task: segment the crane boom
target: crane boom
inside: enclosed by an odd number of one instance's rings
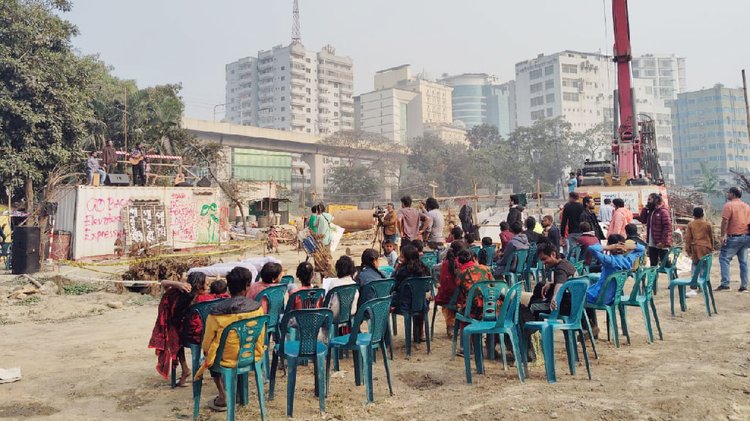
[[[634,107],[630,63],[632,59],[627,0],[612,0],[614,32],[614,61],[617,67],[617,83],[618,87],[615,99],[619,113],[619,127],[612,144],[612,154],[616,172],[622,178],[638,178],[641,169],[642,151],[640,138],[637,132],[637,121],[634,115]]]

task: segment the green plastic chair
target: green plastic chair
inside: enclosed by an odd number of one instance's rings
[[[325,294],[325,290],[321,288],[309,288],[311,289],[300,290],[291,294],[288,299],[284,310],[284,314],[288,313],[294,310],[294,304],[298,297],[301,301],[301,305],[302,309],[320,308],[322,304]]]
[[[538,283],[538,274],[539,260],[537,252],[537,243],[531,243],[528,251],[526,260],[524,265],[524,269],[523,280],[525,285],[524,287],[527,292],[531,292],[532,290],[531,279],[532,275]]]
[[[374,401],[372,367],[374,360],[374,351],[380,349],[382,353],[390,396],[393,395],[389,364],[386,354],[386,337],[388,330],[388,320],[391,298],[387,297],[372,299],[359,307],[354,318],[351,333],[330,339],[329,350],[326,365],[326,371],[330,366],[330,355],[345,350],[352,350],[354,357],[355,386],[361,385],[363,376],[366,387],[367,403]],[[367,332],[361,332],[361,325],[365,322],[369,323]]]
[[[10,271],[11,267],[11,259],[12,243],[2,243],[1,246],[0,253],[0,257],[3,257],[5,260],[5,269]]]
[[[658,273],[667,275],[668,281],[670,282],[678,277],[677,270],[677,261],[683,249],[679,247],[672,247],[665,256],[660,263],[658,267]],[[657,278],[653,285],[655,295],[658,290],[658,274]]]
[[[468,324],[479,322],[495,322],[497,319],[497,298],[502,292],[508,288],[507,284],[503,281],[500,280],[482,281],[473,284],[467,293],[466,307],[463,313],[457,312],[457,301],[460,290],[457,287],[448,306],[456,311],[456,320]],[[483,300],[482,316],[481,320],[472,319],[470,312],[475,300],[481,296],[483,298],[486,294],[491,300]],[[454,323],[452,339],[452,360],[457,354],[457,341],[461,338],[459,334],[459,323]],[[489,336],[487,341],[488,353],[489,358],[494,360],[494,336]],[[501,341],[501,346],[504,355],[504,342]]]
[[[541,332],[543,353],[545,362],[545,369],[548,383],[556,383],[554,343],[554,330],[562,330],[565,336],[566,351],[570,373],[575,376],[576,368],[577,343],[574,335],[578,334],[589,379],[591,381],[591,374],[584,335],[581,320],[586,299],[587,279],[581,277],[571,279],[564,283],[558,293],[554,298],[558,306],[550,314],[544,315],[546,320],[526,322],[523,329]],[[560,316],[559,311],[561,299],[566,293],[570,294],[571,306],[570,316]],[[529,343],[524,343],[521,353],[526,356]],[[525,358],[524,360],[524,371],[528,374],[528,366]]]
[[[193,314],[196,314],[200,317],[202,326],[200,343],[188,343],[188,348],[190,349],[192,361],[192,373],[194,378],[203,360],[202,345],[202,340],[205,329],[206,320],[213,307],[224,300],[223,298],[214,300],[197,303],[192,305],[189,312],[191,319]],[[193,381],[192,387],[194,400],[194,418],[197,418],[199,412],[200,396],[202,383]],[[176,387],[176,368],[175,361],[173,361],[172,368],[172,377],[173,387]],[[195,399],[197,395],[198,399]]]
[[[574,264],[580,260],[581,260],[581,253],[582,249],[580,245],[581,244],[576,244],[570,248],[565,259]]]
[[[526,271],[526,263],[528,259],[529,249],[525,249],[521,250],[514,250],[513,255],[506,266],[505,270],[501,275],[506,281],[509,280],[508,285],[512,285],[518,282],[523,282]],[[508,270],[515,265],[515,270]]]
[[[387,298],[392,299],[392,296],[395,284],[395,279],[386,279],[373,281],[360,287],[358,308],[366,302],[378,298]],[[390,324],[387,324],[386,341],[389,351],[390,359],[393,360],[392,337]]]
[[[421,259],[422,263],[427,267],[430,268],[437,264],[438,258],[437,252],[435,251],[425,251]]]
[[[432,277],[420,277],[418,278],[410,278],[396,284],[395,305],[392,315],[393,335],[397,336],[397,329],[396,316],[400,315],[404,317],[406,353],[408,359],[411,355],[411,338],[412,334],[418,332],[417,326],[412,326],[412,316],[423,314],[425,335],[427,347],[427,354],[431,353],[430,344],[429,309],[429,304],[425,304],[425,298],[427,293],[432,291]],[[411,306],[406,312],[399,309],[400,303],[400,298],[405,294],[409,294]]]
[[[478,245],[473,245],[469,247],[469,250],[474,254],[472,255],[478,256],[482,248],[482,246]]]
[[[290,275],[287,275],[283,276],[280,282],[281,285],[286,285],[293,284],[295,283],[295,279],[294,276]]]
[[[607,339],[610,340],[610,332],[612,332],[615,347],[619,349],[619,336],[616,313],[620,310],[620,314],[624,328],[627,326],[624,309],[620,304],[623,293],[624,286],[629,276],[629,271],[620,271],[610,274],[605,280],[599,292],[599,294],[595,303],[586,303],[584,307],[596,310],[602,310],[606,312],[607,318]],[[616,283],[614,301],[610,304],[605,303],[607,289],[611,283]],[[599,274],[591,274],[587,276],[593,281],[598,279]],[[630,337],[627,333],[626,329],[624,329],[628,344],[630,344]]]
[[[718,314],[713,294],[713,289],[710,279],[710,273],[712,265],[712,255],[708,254],[699,260],[696,269],[691,278],[675,278],[669,282],[671,315],[675,317],[674,306],[674,288],[677,287],[679,296],[681,311],[685,312],[687,310],[686,295],[686,286],[697,286],[701,288],[703,293],[706,310],[708,317],[712,317],[710,302],[713,306],[713,313]]]
[[[497,286],[490,282],[481,282],[472,286],[468,293],[467,303],[471,303],[477,291],[481,292],[484,302],[484,312],[489,320],[473,320],[463,329],[462,340],[467,383],[471,384],[471,357],[469,351],[469,344],[473,341],[475,361],[478,374],[485,374],[481,344],[482,335],[488,335],[488,339],[498,335],[500,342],[504,345],[504,335],[509,336],[514,356],[517,362],[521,361],[522,356],[520,348],[518,325],[518,317],[522,284],[515,284],[508,290],[503,283],[494,282]],[[522,365],[517,363],[518,376],[522,383],[525,382],[525,378]],[[507,289],[500,311],[497,311],[497,301],[501,296],[502,292]],[[470,317],[471,306],[467,304],[466,311],[462,318]],[[505,352],[502,352],[504,370],[507,366]],[[490,346],[494,347],[494,340],[488,340]]]
[[[269,317],[264,315],[247,319],[239,320],[230,324],[223,330],[214,365],[209,370],[220,373],[224,382],[227,401],[227,421],[235,420],[235,405],[238,394],[240,399],[240,404],[247,405],[248,401],[248,389],[249,373],[254,371],[262,421],[266,419],[266,412],[263,385],[263,362],[262,358],[255,360],[255,349],[257,342],[264,340],[261,336],[268,322]],[[220,365],[223,358],[226,341],[230,332],[235,332],[239,340],[239,348],[236,367],[225,367]],[[194,420],[199,415],[195,410],[200,402],[200,387],[196,396],[194,394]],[[194,382],[202,384],[202,379]]]
[[[331,338],[337,337],[342,328],[351,328],[352,324],[351,312],[355,304],[355,299],[358,295],[359,289],[359,285],[355,284],[345,285],[332,288],[325,297],[323,305],[324,308],[330,308],[331,306],[333,297],[336,296],[339,304],[339,311],[338,315],[334,314],[334,322],[333,320],[334,330],[330,334]],[[338,372],[340,355],[337,353],[334,359],[334,369]]]
[[[326,308],[314,309],[293,310],[285,314],[280,325],[281,343],[275,347],[272,363],[269,391],[269,401],[274,399],[276,369],[280,358],[287,361],[288,365],[287,388],[287,417],[293,417],[294,394],[296,385],[297,366],[304,361],[312,360],[315,372],[315,393],[319,398],[320,413],[325,412],[326,385],[328,380],[328,373],[326,367],[326,361],[328,353],[328,344],[333,327],[333,311]],[[291,327],[290,322],[293,318],[295,321],[298,340],[287,339],[287,333]],[[327,331],[326,342],[321,342],[318,338],[321,333]]]
[[[574,263],[572,263],[577,272],[579,276],[583,276],[588,274],[588,271],[586,266],[585,265],[584,261],[578,261]]]
[[[480,249],[485,251],[485,255],[486,257],[484,261],[479,261],[479,263],[488,267],[492,267],[494,263],[494,258],[496,251],[496,247],[495,245],[492,245],[488,246],[484,246]]]
[[[625,306],[639,307],[642,311],[647,333],[647,343],[653,343],[653,331],[651,321],[651,316],[649,310],[649,305],[658,330],[660,340],[664,340],[653,298],[653,284],[657,277],[657,267],[650,267],[635,272],[634,278],[635,282],[630,294],[622,297],[620,301],[621,315],[625,313]],[[626,319],[623,317],[623,329],[626,333],[628,330]]]
[[[386,266],[379,266],[377,270],[387,278],[391,278],[392,277],[395,270],[392,266],[384,265]]]
[[[283,284],[279,284],[267,288],[258,293],[256,297],[256,301],[261,302],[265,299],[268,304],[266,313],[269,317],[269,321],[266,329],[265,342],[264,342],[266,349],[263,361],[266,373],[266,379],[269,376],[268,369],[270,361],[269,356],[269,349],[270,339],[273,334],[274,342],[278,342],[278,324],[284,309],[284,300],[287,290],[287,285]]]

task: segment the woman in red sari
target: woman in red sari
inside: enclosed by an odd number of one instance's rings
[[[196,272],[189,275],[186,283],[175,281],[162,281],[161,285],[167,288],[160,302],[156,321],[148,347],[154,349],[158,359],[156,369],[164,378],[169,378],[171,364],[179,360],[181,368],[181,376],[177,385],[181,387],[186,386],[187,379],[191,376],[191,372],[187,364],[183,347],[185,320],[189,316],[190,307],[196,297],[205,292],[205,274]]]

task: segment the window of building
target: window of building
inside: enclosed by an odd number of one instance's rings
[[[538,110],[540,111],[535,111],[531,113],[531,117],[532,121],[540,120],[541,119],[545,118],[545,111],[543,110]]]
[[[553,93],[546,95],[546,103],[554,103],[555,101],[555,94]]]
[[[307,118],[306,121],[307,123],[311,123],[311,119],[309,118]]]
[[[537,97],[531,98],[530,102],[530,106],[536,106],[543,105],[544,103],[544,97],[542,96]]]
[[[529,74],[529,78],[533,80],[533,79],[537,79],[543,76],[543,70],[541,69],[535,69],[537,70],[532,70]]]
[[[537,93],[542,91],[543,85],[541,82],[540,83],[536,83],[531,85],[530,88],[530,93]]]
[[[312,63],[311,62],[310,58],[306,58],[306,62],[308,63]]]
[[[578,73],[578,69],[577,65],[571,64],[563,64],[562,63],[561,68],[562,73],[565,73],[574,74]]]
[[[282,112],[285,111],[285,107],[281,107],[281,110]]]
[[[280,119],[282,122],[285,121],[285,117],[281,117],[281,119]]]
[[[280,70],[285,70],[285,66],[281,66]]]
[[[310,98],[306,98],[306,101],[307,103],[311,103],[311,99]]]
[[[563,92],[563,100],[566,101],[578,102],[579,100],[579,93]]]
[[[283,95],[281,98],[281,101],[285,101],[285,97]]]
[[[565,87],[569,87],[578,88],[579,86],[579,80],[577,79],[563,78],[562,81],[562,86]]]
[[[550,79],[550,80],[545,81],[545,89],[550,89],[554,88],[554,79]]]
[[[553,65],[549,65],[545,67],[544,70],[545,75],[550,75],[554,73],[554,69]]]
[[[280,89],[281,91],[285,91],[285,87],[283,85]]]
[[[552,117],[553,113],[553,109],[551,108],[547,108],[546,111],[546,116],[548,117]]]
[[[309,94],[311,93],[311,88],[306,88],[306,93]]]
[[[338,102],[334,102],[333,104],[334,106],[338,106],[339,105]]]
[[[311,108],[306,108],[306,112],[309,113],[311,112]]]

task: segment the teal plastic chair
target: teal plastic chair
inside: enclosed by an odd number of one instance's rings
[[[253,372],[255,375],[256,385],[262,421],[266,419],[266,411],[263,384],[263,359],[255,359],[255,349],[258,342],[264,340],[261,336],[270,318],[266,315],[240,320],[230,324],[223,330],[214,365],[209,369],[213,372],[220,373],[223,379],[227,401],[227,421],[235,420],[235,405],[238,394],[240,398],[240,404],[247,405],[248,401],[248,391],[249,373]],[[234,332],[239,339],[239,348],[236,367],[226,367],[220,365],[223,358],[226,341],[230,332]],[[194,394],[194,408],[200,404],[200,387],[197,396]],[[199,414],[194,411],[194,420]],[[203,383],[201,378],[197,383]]]
[[[189,313],[191,317],[194,313],[200,317],[202,329],[200,334],[201,339],[200,343],[189,343],[188,348],[190,349],[192,361],[192,373],[194,378],[203,360],[202,345],[202,340],[205,329],[206,320],[213,307],[224,300],[223,298],[214,300],[197,303],[192,305]],[[199,413],[200,398],[202,383],[193,381],[192,387],[194,400],[194,418],[197,418]],[[172,370],[172,381],[176,386],[176,365],[173,361]]]
[[[629,271],[619,271],[610,275],[605,279],[595,303],[586,303],[584,307],[596,310],[602,310],[606,312],[607,318],[607,339],[610,340],[610,333],[611,331],[615,347],[619,349],[619,337],[616,314],[619,310],[627,341],[630,345],[630,337],[627,333],[626,327],[627,323],[624,308],[619,305],[623,294],[624,285],[627,280],[629,275]],[[611,283],[615,283],[615,293],[613,302],[609,304],[605,303],[607,289]],[[589,277],[592,281],[599,279],[599,274],[590,274]]]
[[[691,278],[679,278],[671,280],[669,284],[670,296],[670,306],[672,316],[675,316],[674,307],[674,288],[677,287],[679,296],[681,311],[685,312],[687,310],[686,295],[686,286],[699,286],[702,290],[708,318],[712,316],[710,302],[713,307],[713,313],[717,314],[716,306],[713,294],[713,289],[710,279],[710,273],[712,265],[712,255],[708,254],[699,260],[696,269]]]
[[[473,254],[474,256],[478,256],[482,248],[482,246],[478,245],[473,245],[469,247],[469,249]]]
[[[377,270],[387,278],[391,278],[392,277],[395,270],[392,266],[384,265],[386,266],[379,266]]]
[[[538,281],[538,274],[539,260],[537,252],[537,243],[531,243],[528,251],[526,260],[524,265],[524,269],[523,280],[525,285],[524,287],[527,292],[531,292],[532,290],[531,279],[532,275],[537,283]]]
[[[382,353],[388,386],[390,395],[393,395],[389,364],[386,354],[386,337],[388,329],[388,318],[390,306],[390,297],[384,297],[370,300],[358,308],[350,334],[339,336],[330,340],[326,369],[328,371],[331,355],[344,350],[352,350],[354,358],[355,385],[360,386],[364,377],[368,404],[374,400],[372,367],[374,360],[374,351],[380,349]],[[361,332],[361,324],[368,322],[367,332]]]
[[[268,369],[270,361],[269,356],[269,349],[270,339],[273,334],[275,344],[278,340],[278,324],[283,313],[284,309],[284,300],[287,290],[287,285],[283,284],[279,284],[267,288],[258,293],[255,300],[261,303],[264,299],[267,303],[267,311],[266,313],[269,317],[264,343],[266,348],[263,361],[266,373],[266,378],[269,377]]]
[[[658,267],[658,273],[667,275],[668,282],[670,282],[678,277],[677,270],[677,261],[682,252],[682,248],[678,247],[672,247],[665,256],[660,263]],[[656,294],[658,290],[658,275],[654,285],[654,294]]]
[[[6,270],[10,270],[11,268],[11,259],[12,243],[2,243],[1,246],[0,253],[0,257],[3,257],[5,260],[5,266]]]
[[[579,277],[571,279],[564,283],[558,293],[554,298],[557,304],[557,308],[549,314],[544,316],[546,320],[526,322],[524,328],[526,330],[541,332],[546,375],[548,383],[556,383],[554,343],[554,330],[560,330],[564,332],[569,369],[573,376],[576,372],[576,365],[577,343],[575,338],[577,333],[580,341],[589,380],[591,380],[591,373],[581,320],[586,299],[587,279]],[[570,294],[571,310],[569,316],[560,316],[559,311],[561,299],[566,293]],[[527,355],[528,343],[524,343],[521,355]],[[524,369],[528,376],[528,364],[524,358]]]
[[[328,381],[328,373],[326,367],[326,363],[331,332],[333,332],[333,311],[326,308],[314,309],[293,310],[285,314],[280,325],[281,343],[274,349],[269,390],[269,401],[274,399],[276,369],[280,358],[286,360],[288,364],[287,387],[287,417],[293,417],[294,394],[296,383],[297,366],[304,361],[312,361],[314,365],[315,377],[315,393],[319,398],[320,413],[325,412],[326,385]],[[292,318],[295,322],[298,340],[286,339]],[[318,339],[323,332],[327,332],[324,343]]]
[[[505,289],[505,284],[498,282],[481,282],[472,286],[468,293],[467,300],[467,307],[463,318],[470,317],[471,307],[468,303],[472,302],[477,291],[481,292],[484,303],[484,315],[483,320],[474,320],[464,327],[462,335],[462,342],[464,350],[464,359],[467,383],[471,384],[471,356],[469,352],[469,344],[473,342],[476,367],[479,374],[485,374],[482,347],[482,335],[488,335],[488,339],[494,339],[494,335],[499,335],[500,344],[504,344],[504,335],[509,336],[515,360],[519,362],[522,357],[519,338],[518,317],[522,286],[519,282],[507,290],[499,311],[497,311],[497,301]],[[517,363],[518,376],[522,383],[525,382],[525,378],[522,364]],[[507,366],[505,352],[502,352],[504,370]],[[488,340],[488,346],[492,347],[494,353],[494,340]]]
[[[647,343],[653,343],[653,332],[651,320],[652,313],[658,330],[660,340],[664,340],[653,298],[653,284],[657,277],[657,267],[650,267],[637,271],[634,276],[635,282],[630,294],[622,297],[620,301],[621,313],[625,313],[625,306],[639,307],[643,315],[647,333]],[[628,331],[627,323],[625,318],[623,318],[623,327],[624,331]]]
[[[427,267],[430,268],[437,264],[438,260],[438,256],[436,251],[425,251],[421,259],[422,263]]]
[[[509,262],[501,276],[508,282],[508,285],[512,285],[518,282],[523,282],[526,271],[526,263],[528,259],[529,249],[525,249],[523,250],[514,250],[513,255],[510,259]],[[515,265],[514,270],[509,270]]]
[[[423,315],[425,336],[427,347],[427,354],[431,352],[430,345],[429,308],[429,304],[425,302],[425,298],[428,292],[432,292],[432,277],[421,277],[419,278],[410,278],[396,284],[395,307],[392,313],[393,336],[397,336],[397,329],[396,316],[400,315],[404,317],[406,353],[408,359],[411,355],[411,342],[412,334],[418,332],[417,326],[412,326],[412,318],[416,315]],[[411,307],[404,312],[399,308],[400,304],[400,297],[405,295],[410,297]]]
[[[466,307],[463,313],[457,311],[457,301],[460,290],[457,287],[448,306],[456,312],[456,321],[468,324],[479,322],[495,322],[497,319],[497,309],[496,307],[497,299],[503,291],[508,288],[506,283],[501,280],[495,280],[491,281],[481,281],[473,284],[467,293]],[[483,300],[482,316],[481,320],[472,319],[471,314],[471,309],[476,299],[486,296],[490,297],[490,300]],[[456,356],[457,346],[457,341],[461,339],[459,332],[459,323],[454,323],[452,339],[452,359]],[[487,343],[487,352],[490,359],[494,359],[494,336],[489,336]],[[504,355],[504,342],[501,341],[501,346]],[[465,347],[463,352],[467,353]],[[463,342],[461,346],[466,346]]]
[[[494,264],[494,258],[496,251],[496,247],[495,245],[491,245],[489,246],[484,246],[480,249],[485,251],[485,257],[484,261],[479,260],[479,263],[488,267],[492,267]]]
[[[342,328],[351,328],[352,323],[351,312],[356,304],[355,300],[358,295],[359,289],[359,285],[355,284],[345,285],[332,288],[325,297],[323,305],[324,308],[330,308],[331,306],[333,297],[337,297],[339,305],[339,310],[338,315],[334,314],[334,322],[333,320],[334,329],[330,334],[331,338],[337,337]],[[338,372],[340,355],[337,353],[334,360],[334,369]]]
[[[287,275],[283,276],[280,282],[281,285],[295,284],[295,280],[294,276],[290,275]]]
[[[588,269],[585,265],[584,261],[578,261],[574,263],[572,263],[577,272],[579,276],[583,276],[588,274]]]
[[[392,296],[395,285],[395,279],[386,279],[373,281],[360,287],[360,291],[358,308],[366,302],[378,298],[387,298],[392,299]],[[390,324],[387,324],[386,343],[389,349],[390,359],[393,360],[392,337]]]
[[[301,301],[301,308],[303,309],[320,308],[322,304],[325,294],[325,290],[321,288],[309,288],[311,289],[300,290],[290,294],[289,299],[288,299],[284,310],[284,314],[288,313],[294,310],[294,304],[298,297]]]
[[[568,261],[574,264],[580,260],[582,247],[578,244],[576,244],[569,248],[566,258]]]

